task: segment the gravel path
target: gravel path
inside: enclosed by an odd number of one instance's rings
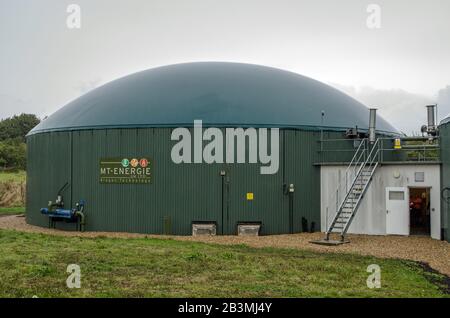
[[[323,252],[346,253],[354,253],[362,255],[368,255],[385,258],[396,258],[413,260],[428,263],[431,267],[440,272],[450,276],[450,244],[444,241],[433,240],[427,237],[412,236],[408,237],[400,236],[380,236],[358,235],[347,235],[351,243],[337,246],[322,246],[309,243],[310,241],[323,238],[323,233],[305,233],[289,235],[276,235],[256,237],[223,236],[207,237],[177,236],[148,235],[143,234],[108,232],[70,232],[39,227],[27,224],[24,217],[16,216],[12,216],[5,216],[0,218],[0,229],[13,229],[28,232],[68,236],[98,237],[133,238],[142,237],[169,238],[186,241],[195,241],[208,243],[229,244],[244,244],[254,247],[276,247],[304,249]]]

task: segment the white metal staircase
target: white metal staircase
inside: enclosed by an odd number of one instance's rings
[[[339,182],[336,199],[339,201],[339,193],[345,194],[337,208],[337,212],[326,233],[325,241],[329,241],[331,233],[339,234],[341,241],[345,241],[345,236],[356,213],[363,197],[379,164],[379,142],[378,138],[371,146],[367,139],[363,139],[345,172],[345,183],[343,187],[340,179]]]

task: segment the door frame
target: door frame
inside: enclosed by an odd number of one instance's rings
[[[410,234],[410,221],[409,200],[409,187],[405,186],[407,187],[385,187],[385,193],[386,215],[386,234],[389,235],[404,235],[409,236]],[[393,200],[389,200],[389,192],[391,192],[392,191],[401,191],[405,192],[404,201],[406,201],[406,209],[405,213],[407,216],[406,220],[407,222],[407,232],[402,233],[398,233],[402,231],[398,231],[395,233],[391,233],[395,231],[388,231],[388,219],[389,209],[388,205],[388,201],[392,201]]]
[[[433,194],[432,189],[433,191],[433,186],[429,185],[423,186],[413,185],[415,186],[408,186],[408,189],[412,188],[413,189],[427,189],[429,193],[430,207],[430,233],[427,237],[431,237],[431,238],[440,240],[441,238],[441,215],[442,211],[440,205],[440,201],[436,204],[433,203]],[[437,198],[440,199],[440,197]]]
[[[423,189],[427,191],[428,193],[428,199],[430,204],[429,219],[429,224],[430,228],[429,229],[429,233],[426,235],[422,235],[424,236],[431,237],[432,235],[432,225],[431,221],[432,217],[431,210],[431,186],[408,186],[408,190],[411,189]],[[412,194],[410,192],[409,194],[409,199],[411,199],[410,195]],[[410,234],[411,232],[411,223],[410,225]]]

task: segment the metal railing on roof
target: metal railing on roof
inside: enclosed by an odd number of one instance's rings
[[[392,137],[379,137],[379,151],[380,163],[427,162],[440,162],[440,145],[438,136],[432,137],[404,137],[400,139],[400,144],[396,144],[396,138]],[[361,148],[364,143],[364,139],[339,138],[337,139],[319,139],[320,146],[318,151],[320,164],[333,163],[343,163],[347,164],[354,160],[354,155],[361,152]],[[365,152],[369,151],[369,147],[365,147]],[[368,155],[366,152],[360,155]]]

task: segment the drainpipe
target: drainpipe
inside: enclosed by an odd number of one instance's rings
[[[289,233],[292,234],[294,233],[293,224],[293,218],[294,220],[293,213],[293,200],[294,190],[295,192],[294,184],[290,184],[288,188],[289,202]]]
[[[85,223],[86,225],[85,219],[85,215],[83,211],[84,209],[84,204],[85,204],[83,200],[81,202],[76,204],[77,206],[77,211],[75,212],[75,216],[80,219],[80,231],[83,232],[84,232],[85,228]]]
[[[84,232],[85,222],[85,214],[80,210],[75,213],[76,216],[80,218],[80,231],[83,232]]]

